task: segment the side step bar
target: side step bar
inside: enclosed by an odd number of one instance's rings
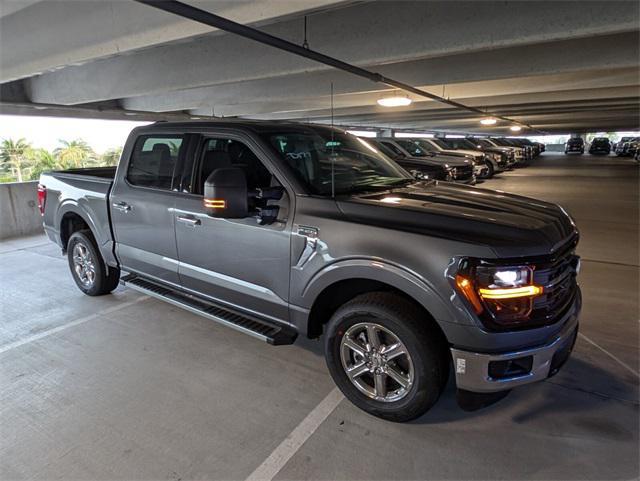
[[[252,318],[239,314],[219,305],[202,300],[195,297],[142,278],[134,274],[130,274],[120,280],[123,285],[145,294],[162,300],[257,338],[274,345],[283,345],[292,344],[297,336],[297,332],[291,327],[256,318]]]

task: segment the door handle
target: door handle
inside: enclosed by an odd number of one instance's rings
[[[113,202],[112,207],[120,211],[125,213],[131,211],[132,208],[133,207],[125,202],[120,202],[118,203],[114,203]]]
[[[177,216],[177,221],[186,224],[190,226],[196,226],[201,225],[201,221],[202,220],[191,217],[183,216]]]

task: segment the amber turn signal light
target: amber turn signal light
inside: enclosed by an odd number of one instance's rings
[[[483,309],[481,302],[476,293],[474,289],[473,284],[470,280],[459,274],[455,278],[457,287],[460,291],[471,304],[477,314],[482,313]]]
[[[223,199],[209,199],[205,198],[204,201],[204,206],[207,208],[219,209],[223,209],[226,208],[226,201]]]

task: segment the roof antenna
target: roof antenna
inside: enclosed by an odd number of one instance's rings
[[[334,85],[331,81],[331,148],[330,152],[331,160],[331,180],[332,198],[336,199],[335,198],[335,175],[334,166],[335,162],[334,147],[335,144],[334,139]]]
[[[309,45],[307,39],[307,17],[305,14],[304,19],[304,40],[302,46],[303,48],[308,49],[309,49]]]

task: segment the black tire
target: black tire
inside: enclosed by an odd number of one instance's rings
[[[483,176],[480,178],[485,179],[489,179],[493,177],[495,173],[495,168],[492,162],[487,160],[486,163],[487,169],[487,173]]]
[[[99,296],[107,294],[111,292],[117,287],[120,276],[120,271],[119,269],[106,266],[98,249],[94,238],[90,230],[82,230],[72,234],[67,245],[67,254],[69,266],[72,276],[78,287],[81,291],[90,296]],[[93,274],[92,280],[86,275],[84,281],[76,268],[77,266],[74,260],[74,253],[78,255],[78,251],[86,252],[86,262],[92,266]],[[87,271],[80,268],[81,271],[86,272]]]
[[[395,294],[384,292],[374,292],[358,296],[341,307],[336,311],[329,322],[325,339],[325,356],[328,368],[335,383],[348,399],[359,408],[375,416],[394,422],[405,422],[417,418],[429,410],[437,401],[447,382],[449,367],[448,346],[444,337],[439,330],[426,319],[424,312],[410,302]],[[354,385],[347,375],[341,359],[342,341],[348,330],[365,322],[376,324],[389,331],[401,341],[408,351],[413,369],[413,382],[405,391],[403,397],[397,400],[376,400],[364,393]],[[367,372],[362,376],[374,376]]]

